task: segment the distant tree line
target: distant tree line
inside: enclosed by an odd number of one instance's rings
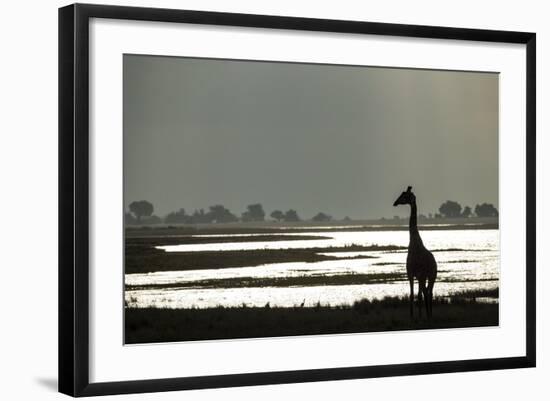
[[[489,203],[476,204],[474,210],[469,206],[462,207],[459,202],[448,200],[439,206],[438,213],[420,214],[418,216],[418,221],[428,221],[433,219],[450,218],[450,219],[455,218],[486,217],[498,217],[499,213],[495,206]],[[401,220],[400,216],[394,215],[393,220]],[[387,220],[385,217],[380,220]]]
[[[446,200],[438,209],[439,213],[430,213],[427,215],[419,213],[418,218],[420,221],[424,221],[433,219],[450,218],[490,217],[498,217],[499,213],[495,206],[489,203],[476,204],[474,210],[469,206],[462,207],[457,201]],[[394,216],[394,220],[398,220],[402,217]],[[386,220],[384,217],[382,220]]]
[[[162,218],[153,214],[154,210],[153,204],[145,200],[129,203],[129,211],[125,213],[125,223],[129,225],[142,224],[193,224],[216,223],[249,222],[261,222],[266,220],[266,214],[261,203],[249,204],[246,209],[239,217],[221,204],[211,206],[206,210],[201,208],[188,214],[184,208],[169,213]],[[470,206],[463,207],[456,201],[446,200],[438,209],[439,213],[425,215],[419,214],[419,221],[441,218],[495,217],[499,215],[498,211],[493,204],[488,203],[476,204],[473,210]],[[297,222],[302,221],[296,210],[290,209],[284,212],[280,210],[274,210],[268,215],[272,220],[278,222]],[[309,220],[316,222],[328,222],[334,219],[327,213],[319,212]],[[343,220],[351,221],[347,215]],[[393,217],[397,220],[401,218],[398,216]]]
[[[194,210],[193,213],[188,214],[184,208],[169,213],[162,218],[153,214],[154,210],[153,204],[145,200],[140,201],[135,201],[129,204],[129,211],[125,213],[125,223],[130,225],[135,224],[190,224],[213,223],[250,222],[260,222],[265,221],[266,217],[262,204],[258,203],[248,205],[246,209],[239,217],[221,204],[209,206],[208,210],[202,209]],[[271,219],[278,222],[297,222],[302,221],[296,210],[290,209],[284,212],[280,210],[275,210],[270,213]],[[319,212],[310,220],[318,222],[326,222],[332,220],[331,216],[325,213]]]
[[[475,207],[473,213],[470,206],[465,206],[463,209],[459,202],[448,200],[439,207],[439,217],[452,218],[468,218],[473,216],[482,217],[498,217],[499,214],[497,209],[495,208],[493,204],[486,203],[478,204]]]

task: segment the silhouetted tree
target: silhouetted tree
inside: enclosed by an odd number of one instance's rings
[[[216,205],[210,206],[210,210],[208,213],[210,222],[221,223],[226,223],[238,221],[237,217],[222,205]]]
[[[460,217],[462,208],[460,204],[457,202],[448,200],[440,206],[439,211],[441,214],[447,218],[453,218]]]
[[[349,222],[350,220],[351,222],[351,218],[349,216],[345,216],[343,219],[343,221]]]
[[[164,220],[165,223],[174,223],[178,224],[188,223],[190,219],[191,216],[188,216],[183,208],[180,208],[178,211],[172,212],[167,215]]]
[[[141,221],[141,218],[151,216],[153,212],[153,206],[150,202],[143,200],[139,201],[136,201],[132,202],[129,206],[130,211],[133,213],[137,220],[138,225]]]
[[[296,211],[292,209],[289,209],[289,210],[285,212],[284,219],[287,222],[295,222],[300,221],[300,219]]]
[[[461,214],[461,217],[465,218],[469,218],[472,214],[472,211],[470,207],[469,206],[465,206]]]
[[[312,221],[321,222],[327,222],[331,220],[332,218],[331,216],[321,212],[317,213],[312,219]]]
[[[284,216],[283,212],[279,210],[275,210],[270,214],[270,218],[271,217],[276,220],[279,221],[283,220]]]
[[[208,223],[212,222],[210,213],[205,213],[204,209],[200,208],[202,209],[197,210],[196,209],[191,217],[190,222],[194,224]]]
[[[126,212],[125,215],[125,224],[127,225],[131,225],[136,224],[137,220],[136,219],[132,213]]]
[[[142,224],[150,225],[155,224],[160,224],[162,223],[162,219],[159,216],[155,215],[151,215],[153,216],[144,217],[143,221],[142,219]]]
[[[265,217],[265,213],[261,204],[257,203],[259,204],[252,204],[247,206],[247,211],[245,211],[242,215],[242,221],[246,222],[247,221],[264,221]]]
[[[493,204],[484,203],[480,205],[476,205],[475,210],[475,214],[480,217],[498,217],[498,211],[494,206]]]

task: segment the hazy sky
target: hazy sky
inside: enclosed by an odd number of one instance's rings
[[[483,202],[498,204],[498,74],[462,72],[237,61],[124,55],[124,190],[126,206],[132,201],[145,199],[153,203],[157,216],[184,207],[188,212],[221,203],[239,216],[250,203],[262,203],[268,215],[273,209],[296,209],[303,219],[322,211],[335,217],[370,218],[408,214],[408,208],[392,208],[393,200],[409,185],[413,186],[420,213],[436,212],[442,202],[449,199],[471,206]]]

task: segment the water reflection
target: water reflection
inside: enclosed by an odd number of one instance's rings
[[[134,307],[203,308],[221,306],[263,306],[268,303],[272,306],[294,307],[301,304],[310,305],[322,304],[339,305],[350,304],[363,298],[378,299],[387,296],[401,296],[409,294],[409,284],[405,281],[368,284],[278,287],[251,287],[225,288],[223,280],[234,279],[259,279],[389,273],[405,273],[406,250],[398,251],[321,252],[336,259],[309,263],[301,262],[268,264],[252,267],[156,272],[144,274],[126,274],[124,283],[132,289],[126,291],[125,298],[128,305]],[[438,277],[434,291],[436,296],[443,296],[465,290],[498,288],[499,272],[498,230],[448,230],[444,231],[426,231],[422,233],[425,245],[434,252],[438,265]],[[333,237],[327,240],[307,240],[195,244],[175,245],[159,247],[169,252],[194,252],[218,250],[242,250],[331,247],[340,247],[354,244],[367,246],[372,245],[408,245],[408,232],[400,231],[365,232],[293,233],[293,235],[323,235]],[[138,288],[152,285],[171,285],[171,288]],[[208,287],[201,288],[201,280],[209,280]],[[251,234],[232,234],[226,236],[245,237]],[[212,288],[212,280],[219,282],[219,288]]]
[[[394,245],[399,246],[407,246],[409,241],[409,231],[353,231],[331,232],[321,231],[319,232],[294,233],[268,234],[270,235],[319,236],[332,237],[328,239],[307,240],[273,241],[233,242],[216,243],[188,244],[160,246],[156,248],[171,252],[227,251],[244,250],[283,249],[300,249],[334,247],[341,247],[354,245],[369,246],[377,245],[382,246]],[[497,249],[498,235],[498,230],[435,230],[422,232],[423,241],[427,248],[432,250],[437,249]],[[216,235],[216,237],[235,237],[260,236],[266,234],[227,234],[223,235]]]

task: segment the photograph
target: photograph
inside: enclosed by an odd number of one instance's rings
[[[443,330],[499,326],[500,249],[499,244],[499,73],[494,71],[462,71],[372,66],[123,54],[123,94],[124,344],[314,335],[328,335],[405,330]]]

